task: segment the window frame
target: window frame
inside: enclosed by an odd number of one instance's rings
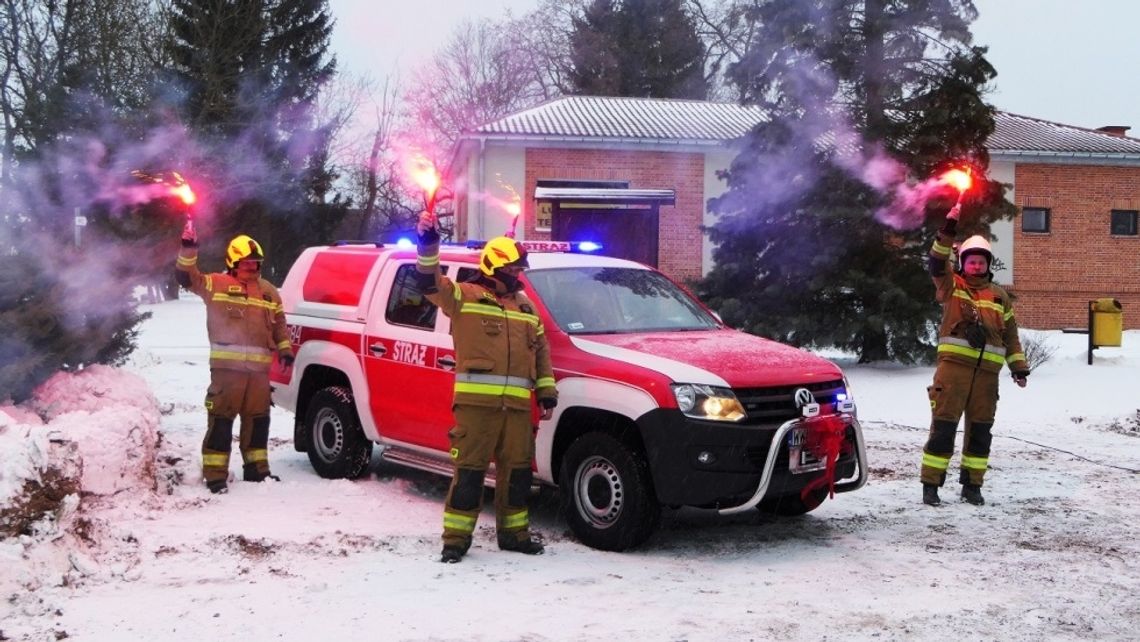
[[[398,266],[384,306],[384,317],[387,324],[430,332],[434,331],[438,314],[438,308],[428,300],[416,282],[417,268],[416,263],[405,263]],[[408,294],[420,297],[420,304],[404,303]],[[446,267],[441,266],[440,271],[446,275]],[[411,314],[405,317],[400,313]]]
[[[1140,217],[1138,210],[1118,209],[1112,209],[1110,212],[1110,236],[1119,237],[1133,237],[1138,236],[1138,224]],[[1129,226],[1131,231],[1125,231],[1123,232],[1117,231],[1117,215],[1125,215],[1130,216]]]

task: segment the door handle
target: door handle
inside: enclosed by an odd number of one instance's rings
[[[381,357],[385,355],[387,351],[386,347],[381,343],[374,343],[369,345],[369,351],[375,355]]]
[[[437,359],[437,364],[443,368],[449,370],[454,369],[456,362],[454,358],[450,356],[444,356]]]

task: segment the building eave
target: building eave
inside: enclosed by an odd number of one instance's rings
[[[989,153],[991,160],[1005,160],[1024,163],[1098,165],[1140,165],[1140,154],[1128,153],[1088,152],[1037,150],[1004,149],[997,150],[990,149]]]

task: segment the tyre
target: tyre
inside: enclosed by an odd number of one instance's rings
[[[310,401],[306,415],[305,424],[310,440],[308,455],[311,464],[319,476],[328,479],[358,479],[367,469],[371,459],[372,443],[363,434],[350,389],[339,386],[331,386],[318,391]]]
[[[830,490],[826,487],[813,489],[808,495],[806,502],[798,492],[790,495],[762,500],[758,507],[760,511],[776,515],[792,517],[806,514],[819,507],[828,496]]]
[[[645,459],[640,452],[635,451],[608,434],[593,432],[581,436],[571,444],[563,457],[560,490],[563,500],[563,511],[570,528],[582,543],[599,550],[621,551],[644,542],[659,525],[660,510]]]

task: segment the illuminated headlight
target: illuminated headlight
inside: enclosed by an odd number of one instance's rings
[[[674,384],[672,387],[679,409],[687,416],[699,419],[722,421],[739,421],[745,417],[744,408],[734,394],[731,389],[704,385],[690,384]]]
[[[854,401],[849,382],[845,375],[843,378],[843,391],[836,395],[836,411],[842,413],[857,414],[856,406]]]

